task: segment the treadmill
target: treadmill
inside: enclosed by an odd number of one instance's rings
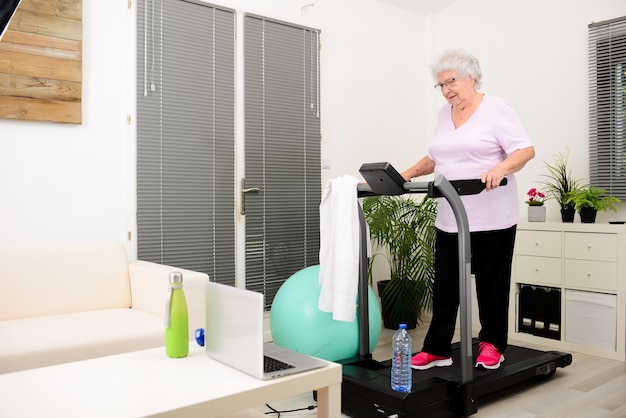
[[[509,345],[506,351],[506,360],[497,370],[478,370],[474,368],[478,342],[472,339],[470,242],[469,223],[460,195],[478,194],[486,188],[480,180],[466,180],[448,181],[441,175],[431,182],[405,182],[402,176],[387,162],[363,164],[360,171],[367,183],[357,185],[357,197],[384,195],[399,195],[407,193],[425,193],[434,198],[444,198],[450,203],[458,225],[460,315],[461,341],[453,344],[453,365],[448,367],[436,367],[426,370],[413,370],[411,392],[404,393],[393,391],[390,384],[391,360],[379,362],[373,359],[369,348],[368,269],[366,222],[359,204],[360,240],[359,285],[358,299],[359,341],[359,353],[354,357],[338,361],[343,365],[342,400],[342,413],[355,418],[400,418],[469,416],[478,412],[478,398],[531,379],[553,377],[557,367],[567,367],[572,361],[571,354],[554,351],[542,351]],[[507,184],[505,178],[501,185]]]

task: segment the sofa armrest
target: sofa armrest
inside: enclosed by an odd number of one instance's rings
[[[205,327],[205,310],[206,284],[209,279],[208,274],[140,260],[129,262],[129,272],[131,291],[131,308],[141,310],[156,315],[162,318],[165,312],[165,305],[169,283],[169,274],[176,271],[183,274],[183,287],[188,307],[189,320],[190,340],[194,339],[194,329]]]

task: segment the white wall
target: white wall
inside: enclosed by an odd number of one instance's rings
[[[425,78],[429,81],[424,61],[428,48],[426,40],[427,24],[425,17],[375,1],[351,1],[347,2],[329,2],[324,12],[322,59],[322,156],[331,162],[331,169],[323,171],[323,179],[327,180],[345,174],[357,175],[362,162],[389,161],[400,167],[409,165],[422,147],[419,140],[427,134],[421,117],[428,111],[429,103],[423,99],[422,83]]]
[[[587,23],[626,15],[626,3],[622,0],[531,0],[524,2],[489,0],[423,0],[419,7],[402,0],[222,0],[213,3],[322,29],[322,153],[332,166],[323,172],[324,181],[346,173],[356,175],[362,162],[389,161],[402,170],[425,153],[437,109],[444,103],[439,93],[433,89],[428,67],[436,55],[447,47],[463,47],[480,58],[484,74],[483,91],[507,98],[518,112],[536,144],[538,156],[520,175],[520,198],[528,187],[536,184],[542,171],[542,161],[569,145],[575,175],[586,177],[587,100],[586,49]],[[55,242],[119,241],[127,244],[127,232],[135,229],[134,40],[134,10],[127,10],[127,0],[83,0],[83,125],[67,125],[0,120],[0,244]],[[598,215],[598,219],[626,219],[625,211]],[[548,220],[558,219],[556,206],[549,205]]]
[[[132,163],[128,158],[129,132],[125,118],[130,111],[128,103],[130,66],[128,58],[130,45],[127,31],[130,13],[126,8],[126,0],[109,1],[83,0],[83,66],[82,125],[69,125],[9,120],[0,120],[0,244],[55,242],[125,241],[129,220],[129,201],[132,197],[127,186],[128,170]]]

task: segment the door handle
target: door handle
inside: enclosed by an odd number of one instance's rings
[[[242,178],[240,182],[241,192],[241,202],[240,213],[241,215],[245,215],[245,194],[247,193],[254,192],[256,193],[261,192],[261,189],[256,187],[248,188],[246,188],[245,183],[245,178]]]

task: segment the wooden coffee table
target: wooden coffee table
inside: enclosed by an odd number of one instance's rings
[[[93,417],[195,417],[213,417],[230,416],[244,410],[317,389],[318,417],[337,418],[341,416],[341,365],[330,362],[323,368],[268,381],[259,380],[208,358],[201,347],[194,347],[187,358],[171,359],[166,356],[163,348],[152,349],[6,374],[0,374],[0,391],[2,398],[0,405],[0,416],[13,418],[55,416],[88,418]]]

